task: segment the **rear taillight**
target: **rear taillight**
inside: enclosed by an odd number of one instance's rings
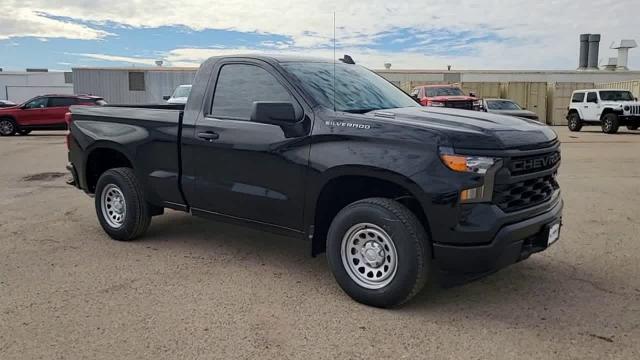
[[[70,127],[72,119],[72,114],[71,112],[67,112],[64,117],[65,122],[67,127],[66,142],[67,148],[69,151],[70,147],[71,136]]]

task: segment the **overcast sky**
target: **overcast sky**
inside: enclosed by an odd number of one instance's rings
[[[333,13],[336,13],[336,43],[338,55],[349,54],[359,63],[372,68],[382,68],[385,62],[393,63],[393,69],[444,69],[449,64],[455,69],[573,69],[577,67],[578,37],[580,33],[601,33],[603,37],[600,52],[601,64],[617,52],[608,48],[613,41],[630,38],[640,42],[640,29],[637,18],[638,0],[565,1],[495,0],[469,1],[435,0],[407,1],[344,1],[298,0],[294,1],[196,0],[0,0],[0,66],[6,70],[42,67],[60,70],[83,66],[146,66],[161,58],[167,65],[194,66],[211,55],[241,53],[286,53],[333,57]],[[640,49],[631,50],[630,67],[640,70]]]

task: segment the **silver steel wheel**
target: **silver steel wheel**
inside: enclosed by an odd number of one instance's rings
[[[369,289],[380,289],[388,285],[395,277],[397,270],[397,252],[393,240],[383,229],[376,225],[368,223],[360,223],[350,228],[343,237],[341,247],[341,258],[345,269],[352,280],[362,287]]]
[[[15,129],[14,125],[11,121],[7,120],[0,120],[0,134],[3,135],[10,135],[14,133]]]
[[[111,228],[119,228],[123,225],[126,213],[126,204],[124,196],[120,188],[114,184],[108,184],[103,190],[101,194],[101,210],[104,218]]]

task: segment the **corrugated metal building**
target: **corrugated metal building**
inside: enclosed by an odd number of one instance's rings
[[[640,80],[633,80],[631,81],[625,81],[608,83],[604,83],[596,84],[596,88],[620,89],[630,90],[634,95],[636,97],[640,98]]]
[[[198,68],[155,67],[143,68],[73,68],[73,85],[75,93],[102,96],[108,103],[130,104],[159,103],[163,102],[163,96],[171,95],[173,91],[178,85],[191,84]]]
[[[632,88],[638,82],[624,82],[628,80],[640,79],[640,71],[613,72],[609,71],[529,71],[481,70],[447,71],[441,70],[374,70],[407,92],[415,86],[427,84],[458,83],[466,93],[473,91],[480,97],[511,98],[523,106],[537,113],[541,121],[556,125],[566,125],[565,114],[571,92],[583,87],[593,87],[593,83],[609,83],[616,82],[616,86]],[[130,104],[153,103],[163,103],[163,96],[170,95],[177,85],[192,84],[197,68],[151,67],[132,68],[73,68],[73,80],[75,93],[91,94],[102,96],[110,103]]]
[[[20,103],[39,95],[50,94],[73,94],[73,89],[71,72],[46,72],[38,71],[34,72],[12,71],[0,71],[0,100],[9,100],[16,103]]]
[[[503,83],[514,82],[576,83],[584,82],[603,83],[640,79],[640,71],[598,71],[544,70],[458,70],[454,71],[438,70],[374,70],[379,74],[405,90],[410,91],[409,87],[411,82],[420,83],[453,83],[476,82],[499,82]]]

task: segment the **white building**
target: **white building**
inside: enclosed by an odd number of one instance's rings
[[[71,72],[65,72],[21,71],[0,71],[0,100],[8,100],[19,103],[39,95],[50,94],[73,94],[73,89]]]

